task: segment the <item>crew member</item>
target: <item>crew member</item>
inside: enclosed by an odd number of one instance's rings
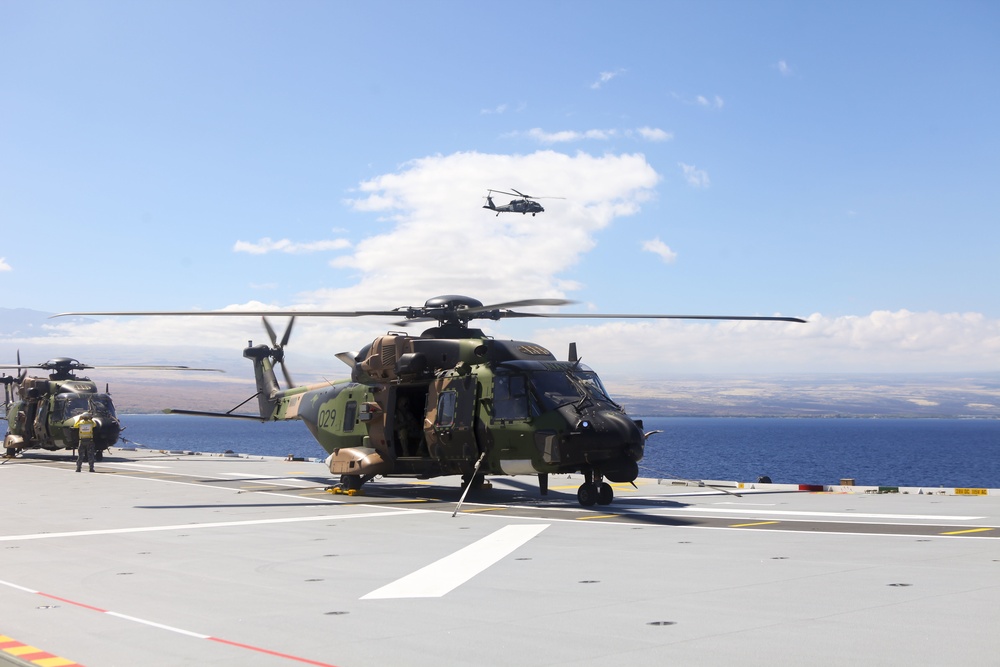
[[[81,415],[75,426],[78,430],[78,452],[76,464],[76,472],[80,472],[85,456],[89,466],[89,472],[95,472],[94,468],[96,453],[94,440],[96,424],[90,412],[86,412]]]

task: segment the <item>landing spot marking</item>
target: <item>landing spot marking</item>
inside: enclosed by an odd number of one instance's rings
[[[67,537],[76,537],[147,532],[200,529],[303,522],[377,517],[426,512],[428,510],[393,510],[389,511],[349,514],[326,514],[315,516],[252,520],[154,526],[149,526],[115,529],[63,532],[0,536],[0,542],[9,541],[18,541]]]
[[[102,462],[100,465],[110,467],[118,467],[129,468],[133,467],[143,469],[169,469],[170,466],[157,465],[133,463],[115,462]]]
[[[376,599],[441,597],[505,557],[546,529],[550,524],[534,525],[509,525],[456,552],[364,596],[360,599]]]
[[[193,638],[211,641],[230,646],[318,667],[336,667],[328,663],[279,652],[261,647],[229,640],[187,630],[141,618],[99,608],[91,605],[27,588],[5,581],[0,581],[0,585],[4,585],[26,592],[62,601],[68,604],[132,622]],[[67,667],[78,664],[34,649],[0,634],[0,649],[23,660],[27,660],[42,667]]]

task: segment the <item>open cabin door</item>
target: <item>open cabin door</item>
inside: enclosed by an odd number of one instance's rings
[[[458,460],[475,461],[479,456],[479,449],[475,436],[475,416],[477,385],[475,377],[471,375],[438,378],[431,383],[424,425],[424,433],[430,456],[440,460]]]

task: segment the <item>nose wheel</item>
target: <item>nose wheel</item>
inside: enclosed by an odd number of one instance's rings
[[[582,507],[590,507],[595,505],[609,505],[613,500],[614,494],[611,485],[603,481],[603,476],[596,474],[591,471],[585,471],[585,482],[578,488],[578,501]]]

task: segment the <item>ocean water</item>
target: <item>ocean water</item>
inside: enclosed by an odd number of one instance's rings
[[[1000,420],[913,419],[686,418],[648,418],[643,421],[646,430],[663,429],[649,438],[640,468],[641,476],[703,480],[730,480],[752,482],[766,475],[775,483],[836,484],[843,478],[853,478],[858,485],[1000,488]],[[301,422],[260,423],[255,421],[172,415],[123,415],[124,438],[135,445],[154,449],[283,456],[323,459],[326,455]]]

